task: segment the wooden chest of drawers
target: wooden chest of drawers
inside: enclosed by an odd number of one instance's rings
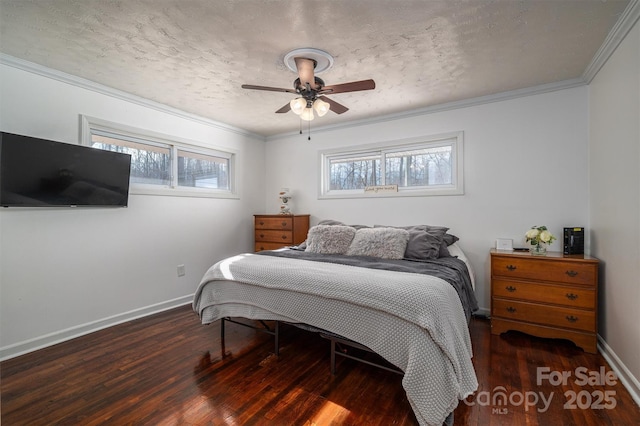
[[[580,255],[564,255],[559,252],[548,252],[546,256],[534,256],[525,252],[503,252],[491,250],[491,334],[499,334],[512,329],[541,337],[569,339],[587,352],[597,353],[598,260],[592,257]]]
[[[255,251],[272,250],[287,246],[300,244],[306,240],[309,227],[309,215],[254,215]]]

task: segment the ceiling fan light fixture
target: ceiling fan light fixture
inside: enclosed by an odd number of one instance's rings
[[[307,105],[307,101],[304,98],[301,97],[293,99],[290,103],[291,111],[298,115],[302,114]]]
[[[316,112],[320,118],[321,117],[324,116],[330,109],[330,104],[320,99],[316,99],[313,104],[313,108]]]
[[[300,118],[305,121],[312,121],[314,118],[313,109],[311,108],[304,108],[303,112],[300,114]]]

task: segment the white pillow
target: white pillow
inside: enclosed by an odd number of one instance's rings
[[[337,225],[316,225],[309,229],[307,237],[305,251],[309,252],[327,254],[344,254],[349,247],[356,233],[355,228],[347,226]]]
[[[403,259],[409,238],[409,233],[407,230],[394,228],[364,228],[357,231],[346,254],[350,256],[368,256],[389,259]]]

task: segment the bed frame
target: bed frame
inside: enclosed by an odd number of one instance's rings
[[[370,353],[376,353],[367,347],[356,342],[335,334],[309,326],[301,327],[308,331],[317,331],[321,337],[330,341],[330,370],[332,375],[336,375],[336,356],[339,356],[350,359],[388,371],[403,375],[403,371],[394,367],[390,367],[377,363],[373,362],[349,353],[349,348],[358,349]],[[261,327],[237,321],[229,317],[225,317],[221,319],[220,334],[221,344],[224,348],[225,342],[225,328],[226,322],[232,323],[274,336],[274,354],[279,357],[280,327],[280,321],[274,321],[273,329],[265,321],[259,320]]]
[[[398,374],[404,375],[403,371],[397,368],[391,368],[384,365],[375,363],[359,357],[349,354],[347,348],[353,348],[362,350],[369,353],[376,353],[363,345],[335,334],[323,330],[315,329],[321,337],[330,341],[331,345],[331,359],[330,370],[332,375],[336,375],[336,356],[340,356]],[[258,320],[262,327],[258,327],[253,325],[237,321],[229,317],[223,317],[221,320],[221,331],[220,329],[221,344],[224,354],[225,340],[225,326],[226,322],[232,323],[274,336],[274,354],[279,357],[279,344],[280,322],[276,320],[272,329],[264,320]],[[445,420],[442,426],[453,426],[454,420],[454,412],[451,412]],[[313,327],[307,326],[303,328],[310,332]]]

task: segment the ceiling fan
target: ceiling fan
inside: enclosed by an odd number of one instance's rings
[[[314,110],[320,117],[325,115],[330,110],[338,114],[348,111],[347,107],[325,96],[326,95],[375,89],[375,82],[371,79],[326,86],[323,80],[315,75],[329,68],[333,63],[333,57],[326,52],[318,49],[305,48],[293,50],[286,55],[284,61],[288,68],[297,73],[299,77],[293,81],[293,89],[280,88],[243,84],[242,88],[247,89],[282,92],[292,93],[299,96],[276,111],[276,113],[285,113],[291,110],[303,120],[310,121],[314,119]]]

